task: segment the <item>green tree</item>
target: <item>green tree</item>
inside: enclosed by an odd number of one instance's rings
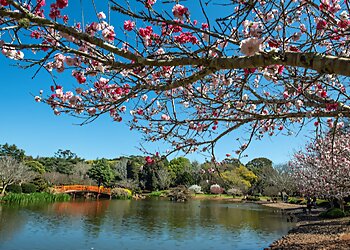
[[[243,192],[246,193],[252,186],[257,180],[258,178],[252,171],[248,170],[245,166],[241,165],[240,166],[228,171],[224,171],[221,175],[224,181],[226,186],[228,186],[238,188]]]
[[[262,157],[258,158],[256,158],[250,161],[245,165],[247,169],[248,169],[254,173],[255,175],[259,176],[264,170],[262,169],[267,168],[273,169],[272,168],[272,162],[270,159]]]
[[[113,179],[114,181],[115,176],[114,172],[111,167],[109,163],[106,159],[100,159],[102,160],[97,160],[88,171],[87,174],[90,178],[94,180],[100,185],[107,186],[107,187],[111,186]]]
[[[172,177],[173,179],[173,184],[178,185],[189,185],[193,184],[194,180],[194,178],[192,175],[191,163],[188,158],[182,157],[177,157],[170,161],[169,165],[169,169]]]
[[[73,174],[76,164],[83,161],[83,159],[78,157],[77,155],[69,150],[65,150],[59,149],[55,154],[55,159],[56,171],[63,174],[69,175]]]
[[[167,170],[169,163],[166,158],[156,158],[153,163],[147,163],[145,162],[141,169],[139,176],[139,180],[141,188],[152,191],[160,189],[165,186],[164,184],[163,176],[158,175],[159,171]]]
[[[272,161],[266,158],[262,157],[259,158],[256,158],[250,161],[246,164],[246,167],[254,173],[258,178],[251,190],[252,193],[264,193],[264,190],[270,185],[269,182],[269,177],[275,174],[275,170],[272,166]]]
[[[142,167],[144,164],[144,158],[139,156],[130,156],[127,165],[127,179],[131,179],[137,181],[138,181],[140,172]]]
[[[18,148],[15,144],[11,145],[10,145],[7,143],[3,144],[5,145],[0,145],[0,157],[8,156],[20,162],[21,162],[24,160],[25,156],[25,151],[21,149]]]
[[[183,172],[191,167],[191,163],[188,158],[182,157],[178,157],[173,159],[169,162],[169,167],[170,171],[176,175],[177,175]]]
[[[33,171],[40,174],[44,174],[46,172],[45,168],[43,164],[36,160],[32,160],[30,161],[26,161],[25,164],[27,166]]]
[[[222,163],[222,165],[220,165],[220,171],[234,170],[236,168],[241,167],[239,166],[243,165],[240,161],[239,159],[233,158],[226,158]]]

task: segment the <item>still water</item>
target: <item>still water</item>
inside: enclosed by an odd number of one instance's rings
[[[150,249],[188,249],[192,250],[201,249],[262,249],[286,233],[292,226],[277,210],[254,204],[232,203],[221,201],[203,201],[195,200],[185,203],[174,203],[167,200],[148,199],[150,200],[111,200],[66,202],[25,207],[0,205],[0,250],[79,250]]]

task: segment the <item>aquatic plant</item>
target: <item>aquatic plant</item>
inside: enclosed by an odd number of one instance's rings
[[[67,194],[58,194],[42,193],[22,194],[11,193],[0,199],[4,202],[10,204],[18,204],[23,205],[35,203],[41,203],[41,202],[45,203],[56,202],[68,201],[72,198]]]

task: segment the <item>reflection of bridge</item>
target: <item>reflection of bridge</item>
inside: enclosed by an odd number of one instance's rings
[[[75,196],[76,193],[96,193],[98,198],[100,194],[105,195],[107,195],[111,197],[111,189],[109,188],[105,188],[101,186],[100,187],[96,186],[80,185],[63,185],[59,186],[55,186],[53,190],[57,193],[67,193],[72,194]]]

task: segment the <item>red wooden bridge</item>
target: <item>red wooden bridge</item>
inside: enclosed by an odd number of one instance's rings
[[[54,188],[55,192],[60,193],[83,193],[81,192],[90,193],[103,194],[111,196],[111,189],[109,188],[105,188],[101,186],[100,187],[96,186],[80,185],[62,185],[60,186],[54,186]]]

